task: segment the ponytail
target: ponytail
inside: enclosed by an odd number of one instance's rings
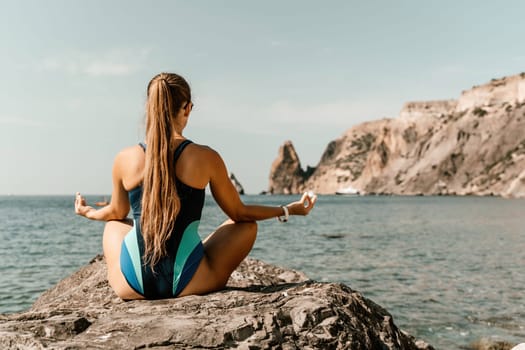
[[[145,245],[144,262],[152,267],[167,253],[166,244],[173,230],[176,218],[180,210],[180,200],[177,192],[174,157],[176,143],[174,127],[176,118],[184,102],[191,100],[189,86],[183,78],[177,75],[162,73],[153,78],[148,86],[148,95],[146,111],[146,156],[143,183],[142,212],[141,219],[141,229]]]

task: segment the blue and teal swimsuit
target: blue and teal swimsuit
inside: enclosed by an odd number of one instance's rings
[[[148,264],[144,264],[143,258],[145,250],[144,241],[140,227],[142,188],[141,184],[128,192],[133,215],[134,226],[126,236],[122,244],[120,259],[121,270],[130,286],[138,293],[148,299],[157,299],[175,297],[182,291],[192,278],[204,254],[202,243],[198,233],[198,229],[205,197],[205,190],[191,187],[176,179],[177,190],[180,200],[180,211],[176,219],[173,231],[166,243],[167,253],[152,269]],[[175,163],[183,150],[192,141],[186,140],[180,144],[175,153]],[[146,145],[140,144],[144,150]]]

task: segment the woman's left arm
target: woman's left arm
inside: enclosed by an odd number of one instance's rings
[[[121,220],[127,217],[130,209],[128,194],[123,185],[122,175],[123,173],[125,163],[123,159],[124,156],[122,152],[116,156],[113,166],[112,174],[113,184],[112,194],[110,204],[100,209],[96,209],[91,206],[87,205],[85,198],[78,192],[76,193],[75,204],[75,213],[86,218],[93,220],[107,221],[112,220]]]

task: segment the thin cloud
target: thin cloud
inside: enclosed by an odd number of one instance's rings
[[[35,128],[43,126],[42,122],[37,120],[11,116],[1,116],[0,119],[0,125],[6,126],[27,127]]]
[[[37,70],[42,72],[60,72],[72,75],[84,75],[96,77],[107,76],[125,76],[130,75],[140,70],[144,65],[150,52],[149,49],[132,50],[130,49],[114,49],[102,53],[84,52],[68,52],[58,56],[50,57],[45,58],[35,64]]]
[[[522,56],[513,56],[511,60],[515,62],[522,63],[522,65],[525,61],[525,56],[521,55]]]
[[[281,47],[285,46],[285,43],[283,41],[277,40],[271,40],[270,42],[270,46],[275,47]]]
[[[238,103],[232,110],[227,98],[216,96],[200,96],[197,101],[198,108],[192,117],[191,125],[200,128],[213,128],[219,130],[236,130],[240,132],[247,132],[260,135],[273,135],[277,130],[316,130],[334,127],[344,130],[362,122],[390,117],[397,117],[401,104],[392,100],[393,98],[376,99],[342,100],[305,104],[283,99],[267,106],[253,105],[246,103]]]
[[[370,120],[379,119],[387,116],[387,110],[381,106],[380,99],[373,101],[366,101],[362,100],[356,101],[335,101],[313,104],[298,104],[287,101],[280,101],[270,106],[268,113],[268,117],[272,122],[289,125],[301,123],[313,126],[318,125],[330,125],[344,127],[349,127],[358,123]],[[389,112],[389,117],[396,117]]]
[[[434,72],[434,76],[438,77],[444,75],[466,74],[468,71],[465,67],[465,66],[457,64],[451,64],[447,65],[444,65],[436,68]]]
[[[89,75],[96,76],[118,76],[129,75],[137,71],[139,67],[137,65],[133,64],[118,63],[112,62],[97,61],[91,63],[84,68],[85,73]]]

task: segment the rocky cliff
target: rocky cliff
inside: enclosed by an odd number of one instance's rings
[[[299,193],[307,189],[326,194],[348,187],[356,188],[362,193],[446,195],[496,195],[508,197],[525,197],[525,73],[519,75],[497,79],[463,92],[458,100],[453,100],[406,103],[397,118],[367,122],[350,128],[339,138],[329,143],[317,166],[304,172],[290,140],[281,147],[278,157],[272,165],[269,188],[274,193]]]
[[[308,280],[302,273],[277,267],[252,259],[245,260],[233,274],[225,290],[207,295],[164,300],[123,302],[110,290],[106,278],[106,267],[102,258],[98,257],[89,264],[44,293],[27,312],[0,316],[0,349],[138,349],[147,348],[170,349],[222,349],[226,348],[265,349],[433,349],[429,344],[414,339],[397,328],[389,312],[343,284],[320,283]]]

